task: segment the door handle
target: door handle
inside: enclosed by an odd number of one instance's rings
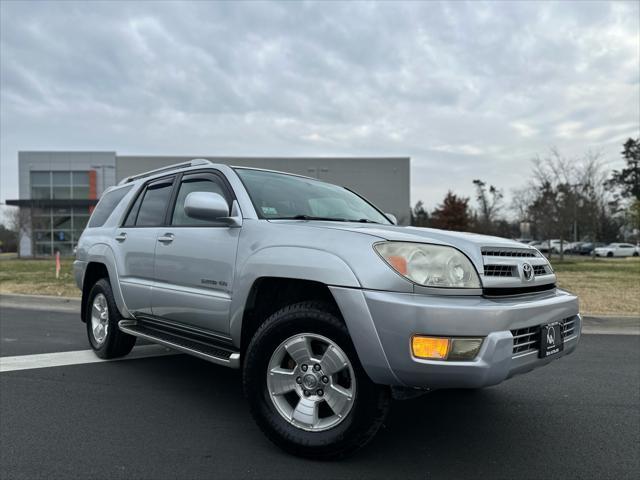
[[[174,239],[174,235],[171,233],[166,233],[162,236],[158,237],[158,241],[164,244],[168,244],[172,242]]]
[[[123,242],[125,241],[127,236],[125,232],[123,232],[119,234],[115,237],[115,240],[119,242]]]

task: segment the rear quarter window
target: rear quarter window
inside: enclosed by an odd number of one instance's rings
[[[111,191],[105,194],[98,203],[93,213],[87,226],[88,228],[99,227],[105,223],[111,214],[126,195],[131,190],[132,186],[128,186]]]

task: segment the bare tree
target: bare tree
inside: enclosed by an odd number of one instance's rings
[[[495,229],[495,224],[497,215],[502,207],[503,194],[501,190],[492,185],[488,185],[483,181],[479,179],[474,179],[473,183],[476,187],[476,198],[480,208],[479,222],[478,229],[484,233],[494,233]]]
[[[8,207],[11,209],[4,213],[8,218],[7,225],[9,229],[15,232],[18,255],[20,254],[20,238],[24,235],[28,235],[31,230],[31,224],[32,220],[31,215],[31,209],[23,207]]]
[[[547,237],[558,237],[561,242],[561,257],[564,241],[570,238],[577,240],[582,237],[589,237],[593,241],[606,236],[603,229],[611,215],[616,213],[611,202],[612,198],[605,186],[606,174],[603,168],[600,153],[589,152],[581,157],[573,158],[564,157],[557,149],[552,148],[546,157],[535,157],[531,186],[536,191],[535,199],[529,209],[529,214],[538,231]]]

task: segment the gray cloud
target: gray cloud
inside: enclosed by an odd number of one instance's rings
[[[640,135],[640,14],[638,2],[340,3],[278,2],[157,2],[6,2],[0,3],[0,69],[1,199],[16,197],[17,150],[36,149],[105,149],[132,154],[334,155],[410,155],[413,159],[412,200],[422,199],[432,208],[450,188],[470,196],[473,178],[482,177],[508,190],[525,182],[529,159],[554,145],[571,156],[589,150],[601,151],[613,167],[619,165],[620,143],[628,136]]]

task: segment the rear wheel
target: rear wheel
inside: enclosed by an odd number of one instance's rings
[[[328,459],[347,456],[370,441],[383,423],[390,406],[390,393],[388,388],[374,384],[367,376],[360,364],[345,325],[328,305],[315,302],[306,302],[286,307],[272,315],[257,331],[248,347],[243,373],[244,390],[254,417],[259,426],[273,442],[290,453],[311,458]]]
[[[96,355],[104,359],[120,357],[129,353],[135,344],[137,338],[119,330],[118,323],[122,318],[119,314],[109,281],[104,278],[97,281],[90,291],[86,306],[86,325],[89,342]]]
[[[614,252],[608,252],[607,255],[607,257],[612,257],[614,256],[613,253]]]

